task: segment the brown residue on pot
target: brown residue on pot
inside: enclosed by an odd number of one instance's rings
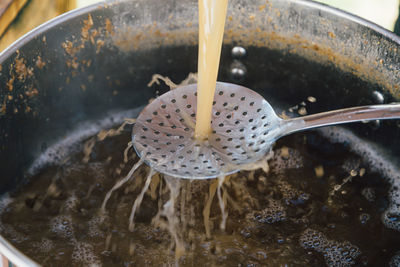
[[[28,75],[28,70],[25,64],[25,60],[22,58],[17,58],[15,59],[14,68],[15,72],[17,75],[18,80],[23,82],[24,81],[25,81]]]
[[[319,24],[318,30],[320,34],[313,36],[307,35],[307,31],[302,32],[295,27],[285,24],[290,23],[289,12],[283,12],[281,7],[276,7],[267,1],[263,5],[251,7],[247,6],[245,10],[231,9],[226,24],[224,39],[224,45],[241,45],[245,47],[264,47],[268,49],[280,51],[284,54],[295,54],[308,60],[327,65],[334,65],[344,72],[353,74],[361,78],[375,83],[395,96],[400,98],[400,87],[396,81],[400,74],[399,70],[387,62],[380,61],[383,56],[378,48],[372,50],[366,55],[362,50],[360,44],[365,41],[367,37],[341,39],[343,29],[337,27],[337,25],[323,17],[314,22]],[[115,34],[112,38],[112,43],[122,51],[126,52],[138,50],[148,50],[158,47],[164,46],[197,45],[198,31],[196,23],[188,27],[181,27],[187,24],[188,18],[183,17],[187,14],[183,14],[182,19],[178,19],[152,22],[139,28],[123,24],[118,24],[118,18],[113,22],[115,26]],[[367,41],[377,43],[383,40],[371,40]]]
[[[9,68],[9,78],[7,82],[6,80],[5,87],[11,93],[4,96],[3,100],[3,104],[1,106],[1,111],[0,113],[5,114],[7,109],[13,110],[14,113],[18,113],[18,110],[31,112],[32,108],[29,105],[29,99],[33,98],[39,94],[38,90],[35,87],[34,71],[34,67],[41,69],[45,64],[42,60],[40,56],[35,60],[33,58],[33,67],[28,65],[26,60],[22,57],[19,50],[16,51],[16,56]]]
[[[82,27],[81,31],[81,35],[83,39],[87,40],[89,37],[89,31],[93,25],[93,22],[91,14],[88,14],[88,19],[83,21],[84,26]]]
[[[328,32],[329,37],[332,38],[336,38],[336,35],[332,32]]]
[[[87,19],[83,21],[83,26],[81,30],[81,38],[79,39],[67,40],[61,44],[69,58],[65,60],[67,67],[71,69],[71,76],[67,78],[66,83],[69,84],[71,79],[72,78],[78,75],[79,72],[84,72],[86,67],[90,67],[92,63],[92,59],[85,59],[84,56],[77,54],[88,44],[94,46],[96,50],[96,53],[99,53],[104,45],[106,44],[105,40],[99,38],[114,34],[113,27],[109,19],[105,19],[105,27],[100,27],[94,28],[94,24],[93,19],[91,14],[89,14]]]
[[[95,37],[99,34],[98,30],[94,29],[91,31],[90,37],[90,41],[94,46],[95,42]]]
[[[78,69],[79,65],[79,63],[77,61],[77,57],[72,58],[74,59],[68,59],[66,60],[66,64],[68,68]]]
[[[7,87],[10,92],[13,91],[13,85],[15,78],[15,76],[12,76],[8,81],[6,84]]]
[[[31,98],[38,95],[39,93],[37,89],[35,88],[31,88],[25,92],[25,95],[30,98]]]
[[[106,33],[111,34],[109,35],[113,35],[115,34],[114,31],[114,27],[111,22],[110,19],[106,18],[105,21],[105,25],[106,23],[105,27]]]
[[[5,96],[3,99],[3,102],[0,108],[0,115],[5,115],[7,108],[7,99]]]
[[[96,50],[96,54],[98,54],[103,46],[104,46],[105,43],[104,40],[98,39],[96,42],[97,47]]]
[[[72,56],[72,57],[83,48],[85,47],[83,46],[85,45],[81,44],[77,46],[74,46],[74,43],[70,41],[66,40],[68,41],[63,42],[61,46],[63,46],[62,47],[68,55]]]
[[[164,30],[162,26],[158,27],[156,23],[154,23],[144,26],[140,30],[129,27],[124,27],[124,29],[119,29],[114,35],[112,40],[113,44],[123,51],[127,52],[128,51],[142,49],[146,50],[151,49],[155,47],[177,45],[181,43],[192,45],[196,45],[198,36],[197,37],[197,32],[196,25],[193,25],[190,29],[189,27],[184,29],[176,30]]]
[[[42,69],[46,64],[43,60],[42,62],[42,58],[39,56],[38,55],[36,62],[36,66],[37,68]]]

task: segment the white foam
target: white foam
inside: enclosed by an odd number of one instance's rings
[[[3,224],[2,220],[1,222],[0,220],[0,232],[7,233],[8,239],[17,242],[21,242],[26,237],[22,235],[22,234],[15,230],[15,228],[11,225],[7,224]],[[2,214],[9,204],[10,205],[14,200],[14,199],[10,197],[8,193],[5,193],[0,199],[0,219]]]
[[[3,216],[1,216],[4,211],[9,204],[12,203],[13,199],[10,197],[8,193],[5,193],[0,199],[0,218]],[[0,223],[0,231],[4,231],[4,227],[5,228],[1,220]]]
[[[391,186],[388,198],[389,196],[390,205],[382,214],[381,219],[384,225],[389,228],[400,231],[400,169],[391,157],[381,147],[376,144],[363,139],[357,136],[352,132],[344,128],[337,127],[319,128],[320,133],[334,143],[344,143],[349,144],[349,149],[362,157],[365,163],[374,171],[379,172],[382,176]]]
[[[88,222],[88,235],[91,237],[104,237],[104,233],[100,230],[100,227],[99,227],[102,222],[102,218],[98,215],[93,216]]]
[[[278,201],[273,199],[269,199],[268,206],[259,212],[255,212],[253,216],[254,216],[254,219],[261,223],[265,223],[270,224],[277,222],[283,221],[287,220],[287,216],[286,211],[282,204]]]
[[[27,172],[28,175],[33,176],[39,170],[45,166],[62,162],[66,158],[77,149],[77,146],[85,139],[96,134],[100,131],[115,126],[116,124],[120,124],[127,118],[131,118],[136,117],[141,108],[137,108],[131,110],[113,113],[109,114],[104,118],[100,120],[85,122],[78,125],[72,130],[66,134],[52,145],[43,153],[39,155],[30,167]]]
[[[5,193],[2,197],[1,195],[0,202],[0,216],[1,216],[7,206],[11,203],[12,203],[13,199],[10,197],[8,193]]]
[[[54,218],[50,221],[50,227],[51,231],[55,233],[59,236],[68,239],[73,239],[74,237],[72,222],[72,218],[69,216],[61,215]]]
[[[274,155],[272,159],[269,163],[270,166],[274,173],[278,174],[282,174],[285,170],[290,169],[295,169],[302,168],[304,164],[304,160],[300,152],[295,149],[289,147],[285,147],[286,153],[285,151],[284,153],[282,148],[274,151]]]
[[[40,252],[44,253],[48,253],[49,252],[54,248],[54,242],[46,238],[43,238],[40,243],[37,244],[37,246]]]
[[[81,242],[75,242],[74,245],[74,249],[71,257],[74,262],[78,262],[82,263],[86,266],[96,267],[98,266],[102,266],[102,265],[99,259],[94,253],[94,251],[93,246],[87,243]]]
[[[400,265],[400,251],[398,251],[391,259],[389,263],[389,267],[399,267]]]
[[[344,128],[336,127],[328,127],[319,129],[320,133],[334,143],[348,143],[350,146],[350,150],[363,157],[364,161],[369,164],[370,168],[375,171],[379,172],[384,175],[388,182],[392,184],[399,183],[400,177],[400,170],[393,161],[387,153],[381,147],[376,144],[369,141],[363,139],[357,136],[352,132]]]
[[[342,242],[328,239],[324,234],[318,231],[311,229],[306,229],[302,234],[299,239],[300,245],[306,249],[312,249],[323,254],[327,266],[333,267],[336,266],[349,267],[355,264],[355,260],[361,253],[358,247],[354,245],[347,241]]]

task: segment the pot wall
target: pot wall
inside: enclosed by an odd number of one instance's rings
[[[189,72],[196,72],[197,52],[197,1],[164,0],[161,8],[159,0],[118,1],[93,6],[68,13],[44,25],[25,36],[0,55],[0,169],[1,173],[0,194],[7,192],[35,172],[33,166],[41,166],[38,157],[55,143],[66,138],[73,129],[85,122],[103,118],[113,112],[135,108],[145,105],[158,91],[165,92],[167,87],[146,87],[152,75],[158,73],[169,77],[174,81],[183,80]],[[254,0],[232,0],[230,4],[219,77],[220,81],[237,82],[255,90],[283,108],[289,107],[301,102],[311,95],[317,98],[318,102],[309,109],[310,113],[348,106],[395,101],[399,99],[400,38],[368,22],[328,7],[307,1],[281,0],[268,1]],[[352,129],[387,148],[387,152],[400,159],[400,131],[395,121],[381,123],[380,128],[374,128],[369,125],[351,125]],[[246,48],[247,54],[243,59],[232,56],[231,50],[236,44]],[[246,70],[247,74],[239,79],[231,75],[233,66]],[[52,160],[61,160],[66,151],[53,151]]]

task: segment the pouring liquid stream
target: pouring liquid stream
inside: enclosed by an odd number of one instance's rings
[[[195,137],[200,140],[207,138],[211,131],[211,118],[213,102],[217,78],[219,66],[222,43],[226,16],[228,3],[228,0],[199,0],[198,4],[199,10],[199,36],[198,59],[198,84],[197,91],[198,95],[197,100],[197,111],[195,131]]]

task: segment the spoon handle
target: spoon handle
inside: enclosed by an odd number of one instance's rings
[[[318,127],[341,124],[353,122],[388,119],[400,119],[400,103],[395,104],[373,105],[367,106],[355,107],[336,110],[320,113],[286,120],[282,121],[285,126],[285,135],[295,132]]]

